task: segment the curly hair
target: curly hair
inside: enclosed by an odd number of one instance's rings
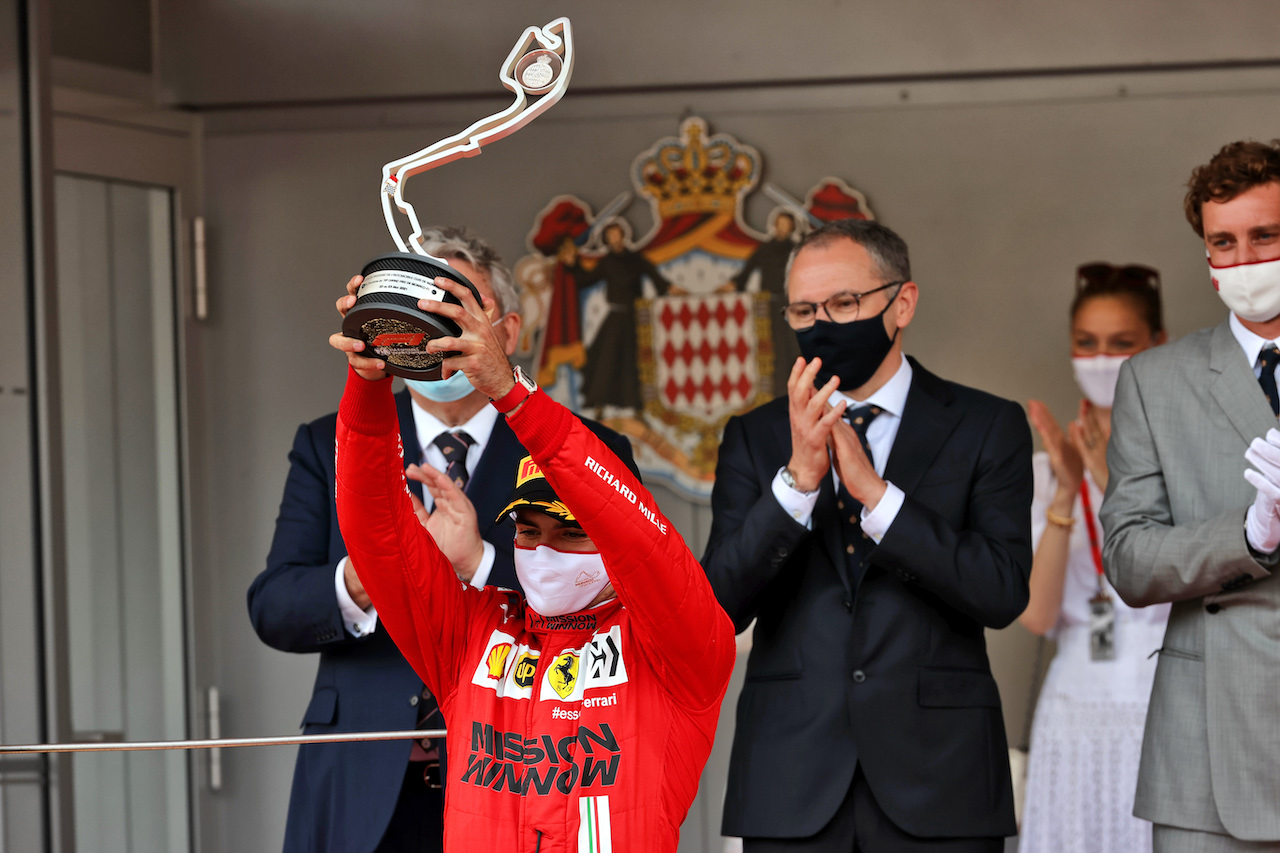
[[[1273,182],[1280,182],[1280,138],[1267,143],[1252,141],[1237,141],[1225,145],[1208,163],[1195,168],[1188,183],[1188,191],[1184,201],[1184,209],[1187,220],[1199,236],[1204,237],[1202,205],[1210,201],[1222,203],[1233,199],[1253,187]]]

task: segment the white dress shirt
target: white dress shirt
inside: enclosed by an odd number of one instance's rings
[[[456,427],[449,427],[432,414],[424,409],[414,400],[411,407],[419,444],[424,450],[420,463],[443,472],[447,467],[443,452],[434,443],[435,438],[445,432],[465,432],[475,441],[467,450],[466,467],[469,476],[473,474],[490,439],[499,414],[493,406],[485,405],[470,420]],[[345,583],[345,570],[348,559],[344,557],[337,566],[335,580],[335,592],[346,629],[355,637],[366,636],[375,629],[377,622],[376,608],[361,609],[351,598]],[[470,581],[474,587],[483,588],[490,574],[496,558],[496,550],[491,543],[483,541],[483,556]],[[423,488],[423,501],[428,510],[433,509],[434,501],[429,492]]]
[[[1260,379],[1262,367],[1259,363],[1259,356],[1262,350],[1269,344],[1273,344],[1280,348],[1280,339],[1272,340],[1265,339],[1246,328],[1233,311],[1229,315],[1229,326],[1233,335],[1241,347],[1254,373],[1255,377]]]
[[[904,355],[898,370],[888,382],[864,401],[856,401],[839,391],[833,393],[828,401],[834,406],[843,401],[848,402],[848,409],[875,405],[883,412],[872,421],[867,430],[867,442],[871,449],[872,463],[878,475],[882,477],[901,422],[914,372]],[[904,492],[888,481],[886,491],[875,507],[869,510],[864,506],[861,512],[862,530],[878,544],[887,532],[900,510],[905,498]],[[787,485],[781,478],[781,468],[772,482],[772,491],[781,506],[798,522],[812,529],[812,515],[819,491],[801,492]],[[833,460],[831,472],[835,486],[839,487],[839,477]]]

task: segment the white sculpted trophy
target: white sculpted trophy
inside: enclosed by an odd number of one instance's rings
[[[474,285],[444,260],[428,254],[422,247],[422,227],[413,205],[405,200],[404,191],[408,178],[457,159],[478,155],[483,145],[514,133],[560,100],[570,81],[574,58],[570,21],[562,16],[542,27],[528,27],[504,61],[498,79],[516,96],[509,107],[475,123],[462,132],[383,166],[380,191],[385,220],[399,251],[382,255],[365,264],[355,306],[347,313],[341,329],[346,336],[361,339],[386,363],[387,373],[423,381],[441,379],[441,361],[453,353],[427,353],[426,344],[430,339],[458,335],[461,329],[449,319],[418,308],[419,300],[458,302],[457,298],[433,285],[436,277],[447,277],[475,291]],[[401,234],[396,208],[406,217],[411,228],[407,241]]]

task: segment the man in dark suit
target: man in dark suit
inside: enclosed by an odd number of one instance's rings
[[[986,653],[983,628],[1007,626],[1027,605],[1030,566],[1031,440],[1024,414],[1014,403],[938,378],[902,354],[902,338],[920,298],[902,238],[873,221],[847,220],[825,225],[800,241],[789,270],[787,316],[802,348],[783,397],[727,424],[712,497],[714,517],[704,566],[720,601],[740,631],[756,620],[745,685],[739,701],[723,823],[724,834],[743,836],[745,851],[998,851],[1015,829],[1008,758],[999,696]]]
[[[306,734],[442,727],[436,703],[377,621],[377,616],[347,555],[337,524],[334,478],[336,414],[299,427],[289,459],[291,464],[266,570],[256,578],[248,593],[250,617],[262,641],[282,651],[321,654],[314,690],[302,721]],[[461,578],[478,586],[490,584],[517,589],[511,529],[494,521],[508,498],[518,464],[527,452],[484,395],[468,386],[463,373],[447,381],[415,385],[396,395],[405,462],[442,471],[434,489],[447,500],[439,505],[411,478],[409,488],[433,512],[427,523]],[[303,745],[298,752],[284,844],[286,853],[383,853],[442,849],[442,743],[389,742]],[[423,248],[460,270],[494,306],[494,327],[511,355],[520,330],[519,303],[510,275],[490,246],[463,231],[449,229],[429,234]],[[589,424],[620,456],[631,459],[629,442],[598,424]]]

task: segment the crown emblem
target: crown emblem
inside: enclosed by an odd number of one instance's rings
[[[634,179],[639,191],[655,200],[660,219],[664,219],[687,213],[711,213],[736,210],[740,198],[755,186],[759,172],[760,157],[757,151],[726,135],[709,136],[706,121],[693,116],[681,124],[679,140],[668,136],[635,160]]]

